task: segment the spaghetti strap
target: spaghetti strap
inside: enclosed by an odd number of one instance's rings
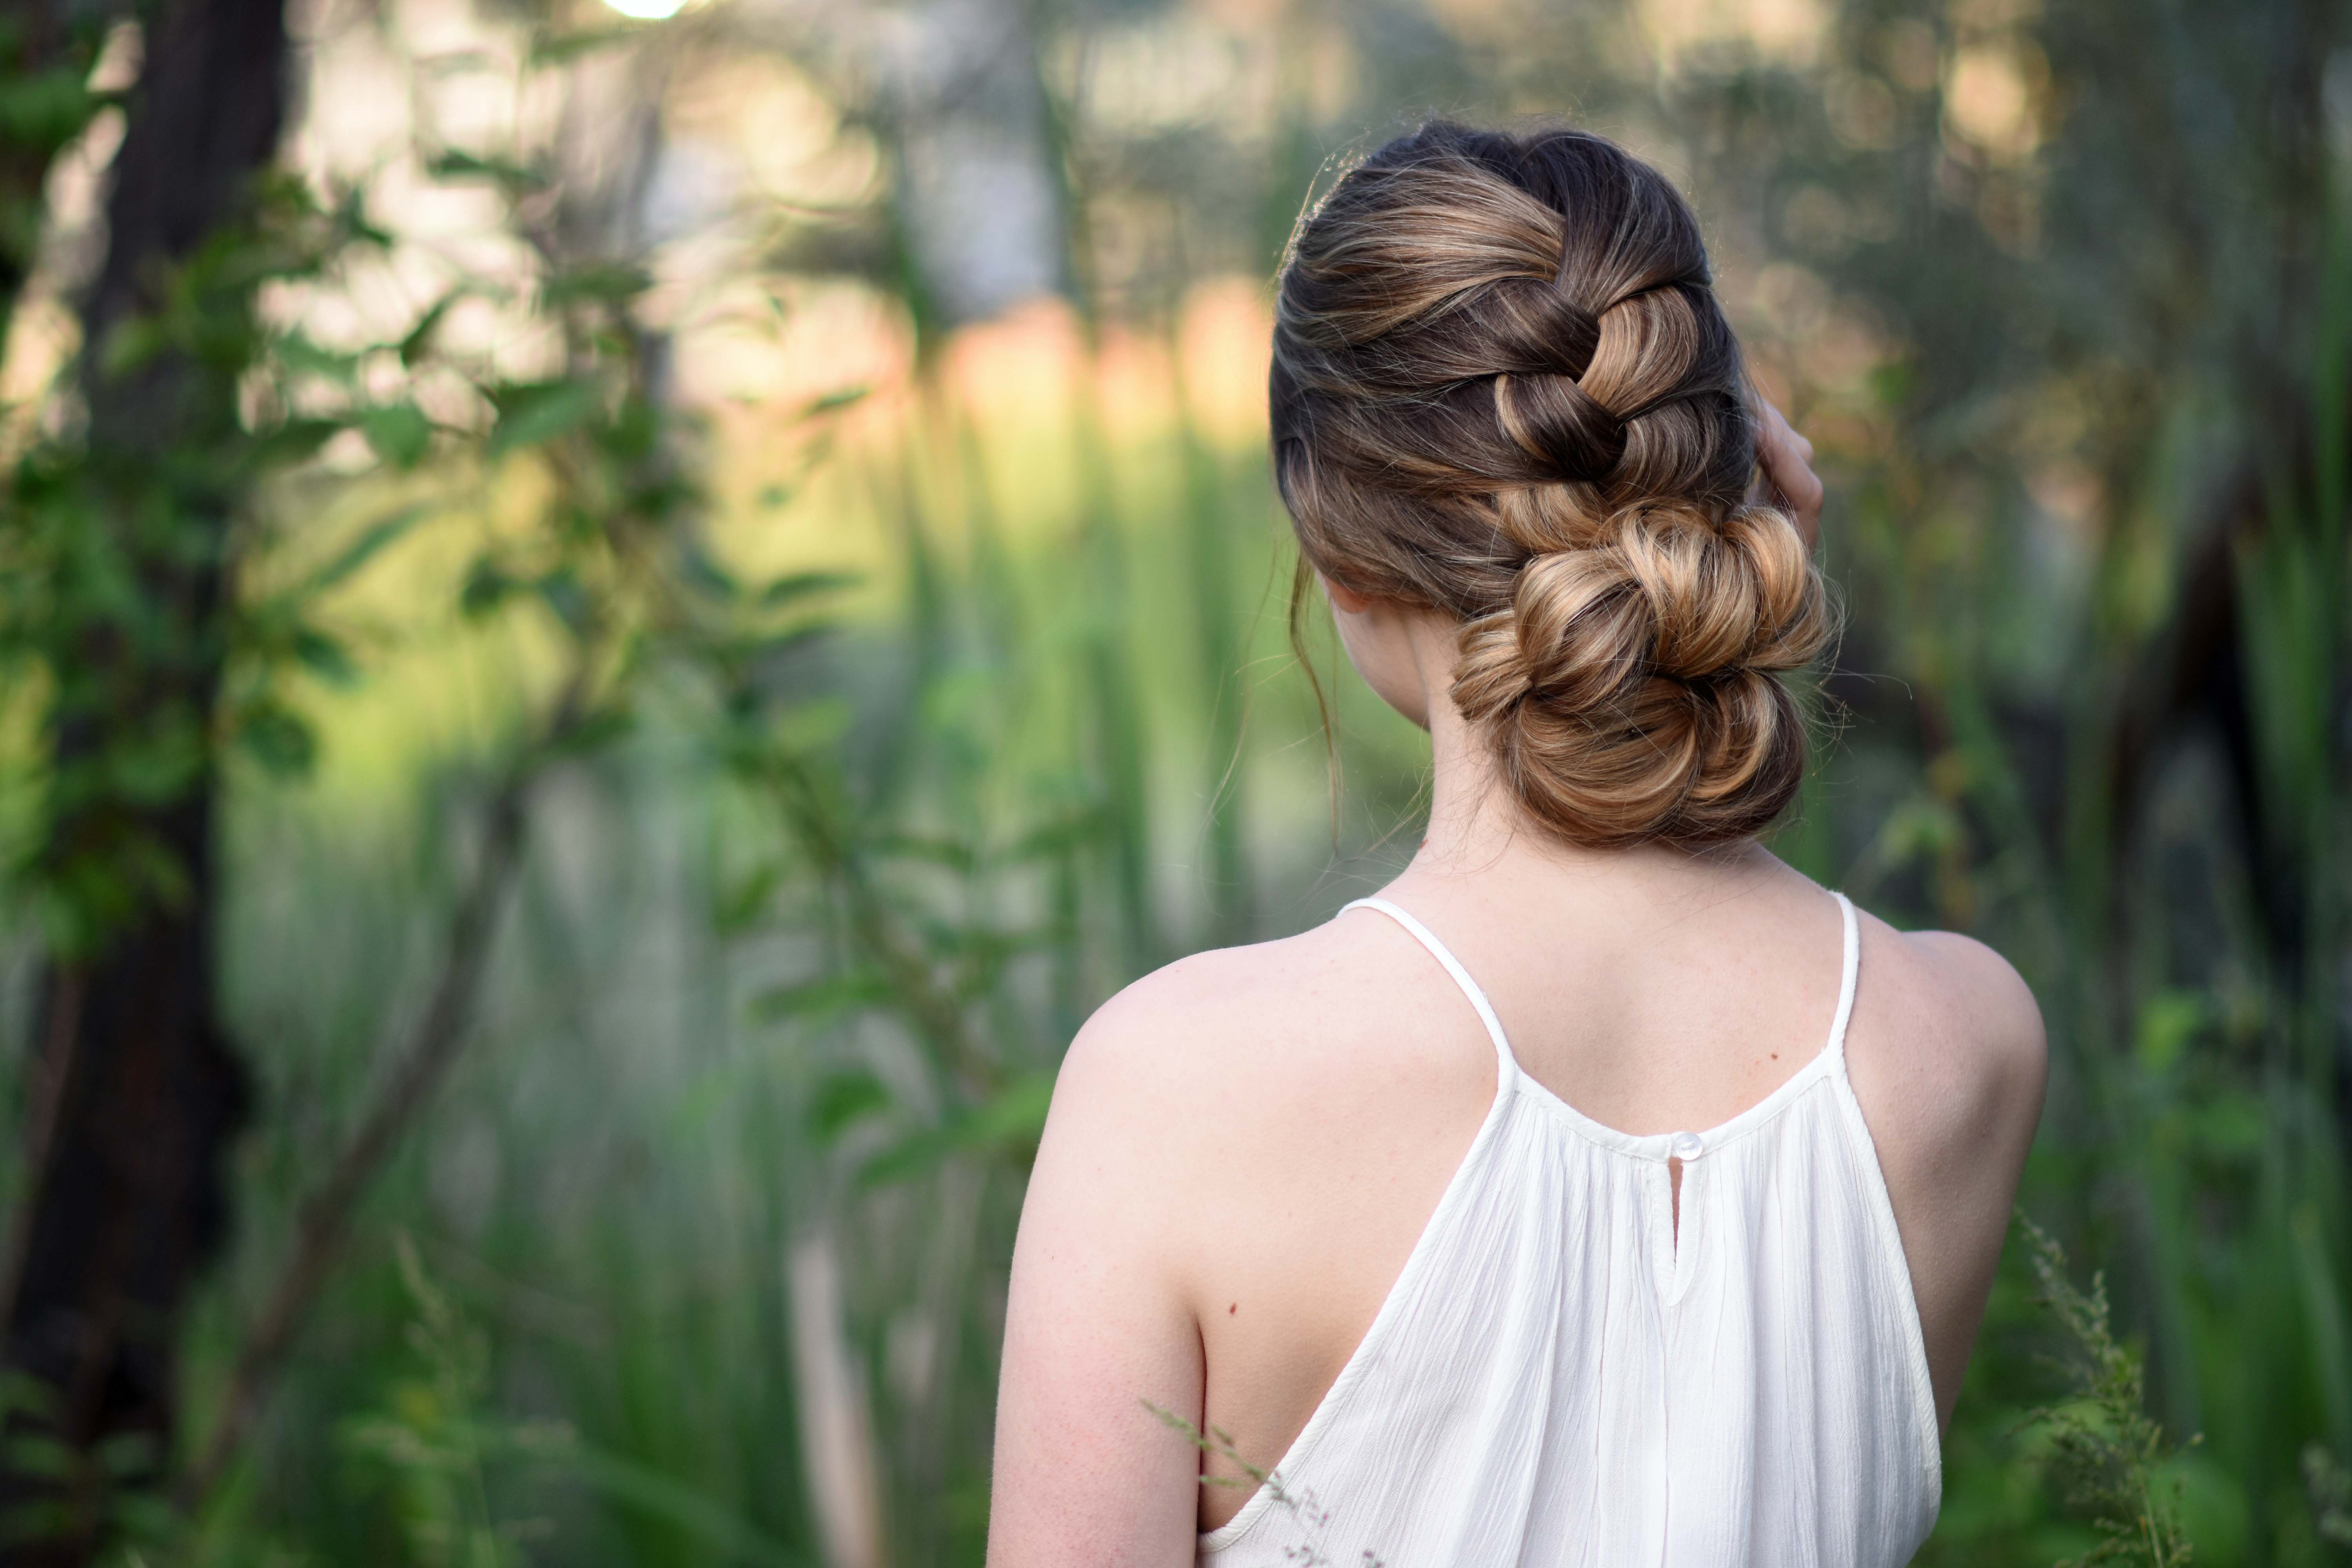
[[[1341,908],[1339,914],[1360,907],[1373,909],[1389,916],[1406,930],[1435,958],[1473,1005],[1495,1047],[1498,1060],[1498,1092],[1520,1076],[1518,1066],[1497,1016],[1488,998],[1449,949],[1414,916],[1397,905],[1376,896],[1352,900]]]
[[[1859,957],[1859,928],[1855,908],[1843,891],[1832,891],[1842,911],[1843,937],[1843,962],[1841,989],[1826,1053],[1834,1061],[1843,1066],[1845,1037],[1857,989]]]

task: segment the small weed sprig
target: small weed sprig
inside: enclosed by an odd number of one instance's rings
[[[2074,1385],[2072,1396],[2032,1411],[2026,1424],[2045,1427],[2071,1501],[2086,1511],[2100,1539],[2091,1550],[2058,1568],[2090,1568],[2098,1564],[2129,1564],[2138,1568],[2175,1568],[2191,1562],[2191,1547],[2178,1521],[2182,1485],[2159,1476],[2165,1462],[2179,1450],[2168,1445],[2162,1426],[2145,1411],[2145,1371],[2139,1356],[2114,1337],[2103,1274],[2095,1273],[2087,1293],[2075,1287],[2067,1274],[2064,1252],[2050,1235],[2021,1213],[2018,1217],[2031,1246],[2030,1261],[2047,1303],[2082,1354],[2062,1363]]]
[[[1318,1533],[1329,1526],[1330,1512],[1321,1508],[1311,1492],[1294,1493],[1287,1489],[1278,1472],[1260,1467],[1243,1458],[1227,1431],[1213,1426],[1205,1433],[1191,1420],[1147,1400],[1141,1402],[1150,1415],[1181,1435],[1205,1455],[1223,1458],[1244,1473],[1241,1478],[1202,1474],[1202,1485],[1233,1488],[1245,1485],[1265,1490],[1272,1506],[1288,1509]],[[1303,1568],[1330,1568],[1333,1560],[1317,1544],[1284,1549],[1284,1559]],[[1384,1560],[1368,1548],[1360,1554],[1359,1568],[1387,1568]]]
[[[497,1458],[525,1456],[547,1463],[565,1459],[573,1440],[568,1428],[557,1424],[505,1422],[489,1409],[489,1351],[486,1338],[428,1275],[411,1237],[404,1230],[394,1237],[400,1272],[415,1313],[407,1331],[416,1367],[395,1386],[384,1409],[347,1421],[341,1436],[352,1454],[383,1468],[394,1484],[397,1512],[409,1561],[427,1568],[520,1568],[523,1542],[548,1530],[543,1522],[502,1521],[495,1516],[488,1480],[489,1465]]]
[[[1205,1434],[1197,1425],[1172,1411],[1146,1400],[1142,1405],[1160,1422],[1181,1435],[1206,1456],[1224,1458],[1243,1472],[1243,1478],[1202,1475],[1202,1485],[1233,1488],[1245,1486],[1265,1489],[1275,1503],[1294,1505],[1277,1473],[1262,1468],[1244,1458],[1234,1446],[1229,1433],[1221,1428],[1211,1428]]]

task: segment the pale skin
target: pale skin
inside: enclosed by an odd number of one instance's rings
[[[1172,1568],[1193,1562],[1196,1535],[1238,1512],[1251,1488],[1150,1414],[1147,1403],[1224,1434],[1260,1469],[1276,1466],[1368,1329],[1489,1108],[1496,1089],[1494,1052],[1464,995],[1405,931],[1374,910],[1356,910],[1293,938],[1187,958],[1127,988],[1077,1036],[1064,1064],[1025,1202],[1013,1268],[998,1422],[989,1557],[992,1568]],[[1532,827],[1517,812],[1449,696],[1457,629],[1440,614],[1357,595],[1324,584],[1349,661],[1381,698],[1431,733],[1433,773],[1427,841],[1382,895],[1413,912],[1451,947],[1489,994],[1525,1071],[1590,1117],[1632,1133],[1712,1127],[1762,1099],[1821,1050],[1840,988],[1840,911],[1827,893],[1753,843],[1712,851],[1576,849]],[[1984,1307],[2043,1094],[2046,1048],[2035,1000],[2004,960],[1965,936],[1896,930],[1864,915],[1860,984],[1847,1039],[1849,1073],[1879,1154],[1912,1278],[1940,1419],[1948,1423]],[[1770,409],[1761,422],[1761,478],[1812,538],[1822,496],[1808,445]]]

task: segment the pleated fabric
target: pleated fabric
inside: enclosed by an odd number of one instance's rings
[[[1942,1480],[1937,1424],[1910,1278],[1874,1149],[1845,1071],[1843,1040],[1857,983],[1859,940],[1853,907],[1840,894],[1845,944],[1840,999],[1825,1048],[1763,1101],[1712,1130],[1633,1137],[1591,1121],[1520,1070],[1489,1002],[1452,953],[1411,914],[1381,900],[1359,900],[1398,921],[1444,965],[1478,1011],[1499,1058],[1496,1099],[1366,1336],[1279,1465],[1229,1524],[1199,1539],[1201,1565],[1329,1563],[1343,1568],[1486,1568],[1512,1563],[1612,1568],[1887,1568],[1911,1559],[1936,1521]],[[1684,1161],[1679,1242],[1667,1161]]]

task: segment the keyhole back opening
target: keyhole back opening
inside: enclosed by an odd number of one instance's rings
[[[1670,1156],[1667,1162],[1670,1183],[1670,1202],[1671,1235],[1676,1256],[1679,1256],[1679,1211],[1685,1165],[1682,1158]]]

